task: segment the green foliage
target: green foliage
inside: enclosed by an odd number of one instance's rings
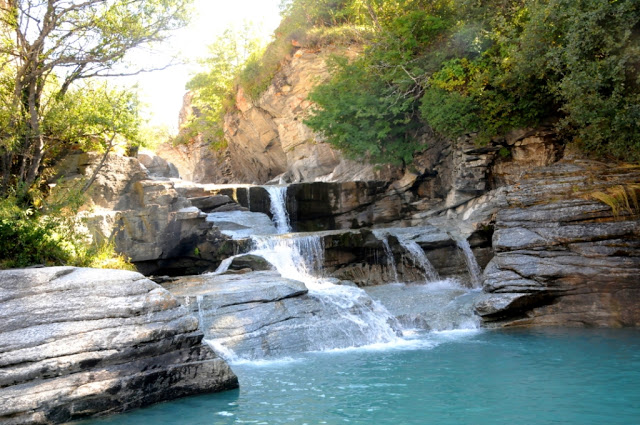
[[[550,46],[544,54],[544,67],[552,92],[556,97],[564,116],[559,127],[565,131],[586,151],[636,161],[640,160],[640,51],[640,4],[631,0],[614,2],[590,0],[570,1],[556,0],[543,7],[534,8],[531,12],[536,24],[522,36],[529,46],[535,43],[530,39],[543,37],[550,41]]]
[[[138,146],[144,141],[141,134],[142,120],[139,114],[139,103],[136,91],[128,91],[111,88],[104,83],[86,82],[73,88],[62,98],[53,96],[47,99],[48,106],[43,109],[42,128],[43,137],[49,142],[51,156],[55,157],[58,152],[63,152],[70,147],[87,151],[94,151],[103,152],[109,149],[110,145],[131,145]]]
[[[332,144],[352,158],[366,157],[375,162],[387,162],[400,163],[410,161],[415,146],[407,140],[410,131],[416,124],[412,112],[414,106],[411,97],[403,97],[388,86],[382,78],[373,79],[360,63],[349,64],[345,59],[335,58],[334,67],[338,68],[329,84],[319,86],[309,98],[324,109],[316,111],[304,122],[314,130],[322,132]]]
[[[457,137],[470,132],[478,132],[481,128],[481,121],[477,114],[480,107],[472,97],[461,93],[457,91],[447,91],[443,89],[434,88],[426,91],[422,99],[421,112],[424,119],[437,131],[450,137]]]
[[[167,39],[170,31],[185,25],[191,0],[90,0],[78,2],[27,0],[13,0],[0,6],[0,118],[0,168],[2,175],[0,182],[0,196],[24,185],[29,189],[41,179],[48,157],[62,150],[67,136],[75,140],[66,143],[86,143],[101,144],[100,138],[109,132],[108,140],[114,141],[118,134],[128,136],[126,129],[133,127],[124,121],[136,118],[131,108],[135,108],[135,100],[126,96],[116,98],[106,89],[92,95],[84,92],[82,86],[74,88],[75,84],[93,77],[113,75],[115,67],[131,49]],[[123,108],[122,116],[116,112]]]
[[[193,76],[187,84],[187,89],[193,92],[192,104],[195,113],[181,130],[178,142],[187,142],[197,135],[201,135],[215,147],[219,148],[224,147],[223,128],[223,117],[233,103],[233,93],[234,84],[240,72],[240,79],[246,79],[252,81],[254,85],[264,84],[264,81],[259,79],[257,70],[259,66],[262,50],[262,44],[252,31],[249,23],[245,23],[239,31],[229,28],[208,47],[209,55],[200,61],[203,71]]]
[[[75,215],[75,210],[67,208],[52,208],[46,216],[31,208],[26,209],[20,206],[14,196],[0,200],[0,269],[22,267],[34,265],[68,265],[101,268],[115,268],[132,270],[133,266],[122,256],[115,252],[112,244],[91,245],[87,244],[85,235],[77,230],[79,223]]]
[[[419,122],[419,104],[423,89],[424,69],[430,62],[416,57],[416,53],[428,48],[432,43],[436,43],[451,24],[448,20],[441,17],[429,15],[427,11],[420,10],[382,19],[378,18],[376,23],[392,29],[377,32],[371,45],[367,49],[364,55],[349,63],[344,59],[335,58],[332,68],[332,78],[326,83],[315,88],[309,97],[318,106],[304,122],[312,128],[325,136],[327,141],[353,158],[364,157],[376,163],[385,163],[405,164],[410,162],[415,151],[423,149],[416,136],[418,130],[424,125]]]
[[[348,2],[344,9],[352,12],[347,21],[360,20],[376,28],[376,35],[367,46],[364,57],[347,66],[335,67],[333,77],[310,96],[319,105],[308,122],[311,127],[324,134],[329,142],[353,155],[376,152],[372,157],[384,161],[397,161],[398,153],[424,149],[411,141],[411,133],[415,128],[415,110],[419,108],[421,122],[444,136],[454,138],[466,133],[478,133],[477,140],[482,143],[516,128],[537,125],[544,121],[556,121],[562,134],[590,153],[635,161],[640,161],[640,48],[640,4],[632,0],[550,0],[530,2],[522,0],[477,2],[466,0],[427,2],[416,0],[378,1],[361,1],[360,16],[353,14],[355,2]],[[406,147],[379,149],[390,140],[405,140]],[[366,108],[358,114],[353,112],[354,105]],[[383,118],[389,126],[372,121]],[[401,102],[388,102],[395,95]]]

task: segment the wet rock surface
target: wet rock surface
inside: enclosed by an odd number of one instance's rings
[[[204,275],[187,277],[165,284],[166,288],[198,317],[207,340],[215,340],[216,348],[226,352],[232,349],[233,355],[246,359],[255,359],[284,356],[289,354],[323,349],[328,347],[337,348],[363,344],[367,340],[359,340],[363,318],[355,319],[371,306],[371,300],[362,293],[362,306],[347,297],[341,299],[340,294],[346,291],[360,291],[346,286],[335,286],[331,289],[342,302],[341,306],[327,300],[326,295],[312,292],[300,281],[283,278],[277,271],[259,271],[238,275]],[[342,310],[351,304],[347,318]]]
[[[203,335],[198,329],[197,320],[168,292],[138,273],[123,271],[56,267],[36,269],[0,271],[0,424],[54,424],[84,417],[115,413],[183,396],[224,390],[237,387],[237,379],[226,363],[201,342]]]

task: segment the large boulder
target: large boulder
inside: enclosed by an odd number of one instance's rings
[[[136,272],[55,267],[37,269],[0,271],[0,424],[57,424],[84,417],[116,413],[151,404],[184,396],[236,388],[239,382],[227,364],[202,342],[203,335],[198,329],[198,321],[168,292]]]
[[[210,194],[201,186],[179,180],[155,177],[137,159],[110,154],[104,165],[99,171],[88,192],[89,198],[79,215],[84,219],[89,234],[97,242],[113,242],[116,250],[128,257],[143,274],[160,274],[179,275],[199,273],[217,268],[221,260],[237,250],[229,238],[221,233],[191,201],[190,197],[202,197]],[[101,158],[97,153],[69,155],[59,170],[63,182],[67,185],[85,181],[91,178]],[[230,199],[224,199],[221,203],[229,209],[242,208]],[[150,162],[164,163],[159,157],[148,157]]]

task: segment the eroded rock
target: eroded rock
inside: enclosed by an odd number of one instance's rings
[[[484,288],[489,294],[476,308],[489,325],[560,325],[617,327],[640,325],[640,287],[637,280],[640,275],[640,222],[636,216],[614,214],[609,206],[595,199],[591,194],[616,186],[634,185],[640,182],[640,171],[626,167],[613,167],[589,161],[560,163],[528,173],[519,183],[508,188],[507,199],[509,207],[497,212],[493,244],[496,254],[485,271]]]

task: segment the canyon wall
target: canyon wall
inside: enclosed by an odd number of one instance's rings
[[[306,98],[313,87],[328,77],[326,60],[333,54],[351,57],[360,53],[362,49],[356,45],[348,47],[331,47],[319,49],[298,48],[293,55],[283,60],[281,68],[266,91],[256,100],[250,99],[241,88],[237,91],[234,110],[226,115],[224,121],[224,131],[227,147],[214,152],[200,135],[184,145],[164,145],[157,151],[160,156],[174,163],[178,168],[182,177],[200,183],[249,183],[262,184],[272,180],[284,183],[318,181],[386,180],[398,171],[389,167],[377,167],[358,161],[350,161],[315,134],[302,122],[312,104]],[[191,105],[192,94],[186,94],[180,117],[181,124],[197,113]]]

